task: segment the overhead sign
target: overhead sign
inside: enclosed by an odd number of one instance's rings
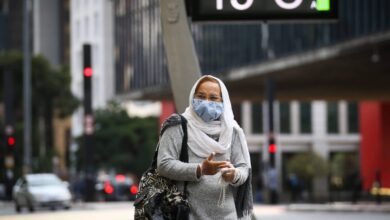
[[[187,7],[189,10],[189,14],[192,18],[193,21],[225,21],[248,20],[301,20],[324,19],[337,19],[337,0],[187,0]]]

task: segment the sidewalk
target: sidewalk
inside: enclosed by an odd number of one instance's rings
[[[383,212],[390,213],[390,202],[385,202],[379,205],[373,202],[364,202],[356,204],[352,204],[347,202],[335,202],[337,203],[315,204],[280,204],[276,205],[260,204],[254,204],[254,214],[271,215],[276,215],[280,213],[291,211],[304,212]],[[133,202],[106,202],[108,203],[97,202],[85,203],[79,202],[72,205],[73,209],[96,209],[94,210],[106,209],[129,208],[129,211],[133,209]],[[0,201],[0,209],[7,208],[13,208],[13,203],[9,201]]]
[[[290,204],[285,206],[286,210],[289,211],[310,211],[333,212],[390,212],[390,203],[383,203],[379,205],[373,202],[365,202],[354,204],[353,204],[346,202],[334,202],[336,203],[316,204]]]

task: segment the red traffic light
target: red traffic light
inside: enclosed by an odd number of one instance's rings
[[[84,68],[84,76],[87,77],[91,77],[93,73],[93,71],[91,67],[88,67]]]
[[[16,141],[16,139],[12,136],[11,136],[7,138],[7,142],[8,146],[14,146]]]
[[[269,153],[276,153],[277,148],[276,144],[270,144],[268,148]]]

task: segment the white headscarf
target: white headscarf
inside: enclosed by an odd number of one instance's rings
[[[219,79],[210,75],[206,75],[197,80],[197,81],[192,88],[189,97],[189,105],[186,109],[183,115],[188,121],[188,147],[198,156],[204,158],[208,157],[213,152],[223,154],[229,151],[231,147],[233,132],[233,128],[238,132],[241,144],[243,156],[248,166],[251,167],[250,158],[247,144],[243,130],[234,119],[232,108],[228,92],[223,82]],[[196,113],[193,108],[192,103],[197,86],[202,79],[207,77],[217,80],[221,89],[224,110],[219,121],[204,122]],[[207,135],[219,135],[218,141],[216,141]]]

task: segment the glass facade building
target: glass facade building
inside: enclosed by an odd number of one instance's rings
[[[334,22],[290,23],[270,23],[266,25],[262,22],[233,24],[215,24],[191,23],[190,25],[202,72],[209,74],[222,74],[230,69],[263,62],[328,46],[365,36],[390,30],[390,20],[389,16],[390,2],[386,0],[341,0],[339,4],[339,20]],[[167,73],[166,60],[162,41],[159,6],[159,0],[115,0],[115,52],[116,92],[120,94],[147,89],[152,89],[156,92],[168,87],[169,77]]]

